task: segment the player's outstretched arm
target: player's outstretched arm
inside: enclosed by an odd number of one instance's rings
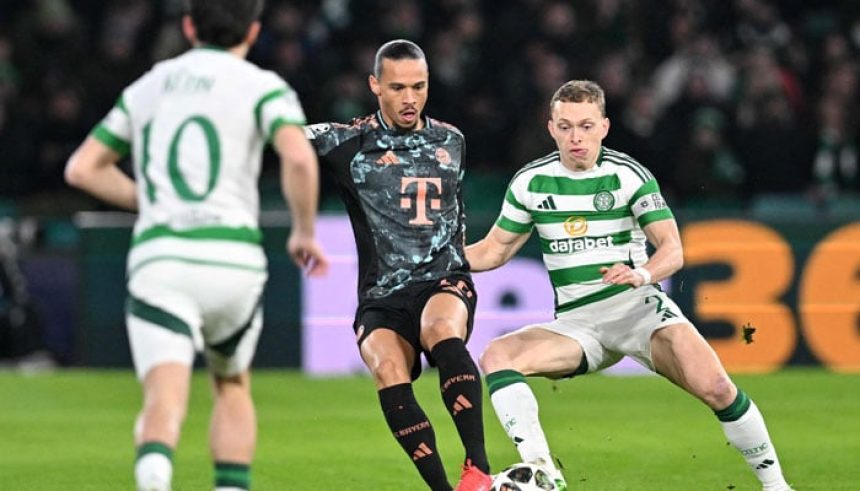
[[[671,218],[650,223],[643,229],[650,243],[654,245],[655,250],[647,262],[643,265],[633,269],[623,264],[616,264],[609,268],[602,268],[604,282],[616,284],[629,284],[635,287],[658,282],[672,275],[683,266],[683,249],[676,221]]]
[[[112,149],[90,135],[70,157],[65,168],[65,180],[70,185],[78,188],[110,204],[132,211],[137,210],[137,195],[135,182],[118,168],[117,164],[121,157]]]
[[[466,247],[466,257],[472,271],[477,272],[491,270],[500,267],[513,257],[516,253],[529,238],[530,233],[519,234],[507,231],[495,225],[483,239]]]
[[[315,238],[315,222],[317,211],[319,188],[319,170],[316,154],[300,126],[286,125],[278,130],[274,138],[274,145],[280,156],[281,162],[281,181],[282,191],[291,213],[291,233],[287,246],[287,250],[294,262],[307,272],[311,276],[318,276],[326,273],[328,266],[328,260]]]
[[[655,283],[669,277],[682,268],[684,263],[682,242],[677,224],[674,219],[665,219],[648,224],[643,229],[649,241],[656,249],[645,265],[650,272]]]

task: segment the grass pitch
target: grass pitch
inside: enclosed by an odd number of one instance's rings
[[[661,378],[649,376],[621,377],[594,375],[570,381],[529,380],[539,399],[545,430],[573,490],[609,491],[614,490],[759,490],[758,483],[738,453],[727,444],[716,419],[707,408]],[[257,456],[252,469],[252,483],[254,491],[357,490],[425,490],[410,461],[394,441],[380,413],[372,381],[366,377],[318,379],[287,371],[262,371],[253,376],[260,432]],[[0,372],[0,490],[133,490],[131,428],[140,403],[139,387],[131,371],[68,371],[32,376]],[[763,411],[787,476],[798,491],[860,490],[860,375],[841,375],[813,369],[790,369],[775,374],[733,377]],[[206,379],[201,372],[195,376],[189,414],[175,458],[174,491],[212,490],[212,471],[206,443],[210,397]],[[429,371],[416,384],[416,394],[434,424],[441,453],[453,483],[457,481],[462,453],[452,422],[442,408],[435,372]],[[507,439],[485,397],[486,442],[494,472],[519,459]]]

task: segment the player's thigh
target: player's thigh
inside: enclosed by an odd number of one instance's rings
[[[698,398],[714,409],[721,409],[729,405],[733,401],[736,391],[716,353],[696,329],[690,324],[685,322],[666,326],[654,332],[651,339],[651,352],[654,365],[657,372]]]
[[[171,269],[163,264],[154,263],[136,272],[129,281],[128,288],[129,294],[126,306],[126,324],[133,362],[139,379],[143,381],[148,373],[153,367],[167,363],[176,363],[191,367],[197,349],[203,342],[200,334],[201,316],[199,307],[194,300],[183,288]]]
[[[216,265],[177,263],[174,268],[182,277],[182,288],[193,300],[200,312],[202,321],[200,331],[202,342],[198,349],[202,348],[210,371],[220,376],[230,376],[238,374],[249,368],[254,355],[263,323],[261,303],[262,294],[267,278],[265,271]]]
[[[626,291],[613,297],[586,307],[595,321],[594,330],[601,344],[610,350],[628,356],[649,370],[656,371],[652,356],[652,342],[654,334],[665,327],[689,322],[675,303],[665,293],[651,286]]]
[[[533,325],[507,334],[493,340],[481,356],[481,367],[488,373],[503,369],[513,369],[527,376],[539,375],[554,378],[570,376],[581,367],[583,359],[583,348],[579,341],[573,338],[551,331],[540,325]]]
[[[195,352],[206,348],[207,358],[216,373],[227,375],[239,373],[250,365],[262,325],[260,300],[266,279],[265,271],[166,260],[153,263],[135,272],[129,283],[129,334],[138,371],[141,376],[151,367],[159,363],[173,361],[190,365],[193,361]]]
[[[202,334],[207,345],[217,344],[235,336],[239,331],[249,329],[253,324],[262,322],[261,301],[267,278],[267,272],[249,269],[202,265],[188,265],[184,268],[191,294],[200,308],[203,321]]]

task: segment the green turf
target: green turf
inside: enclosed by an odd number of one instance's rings
[[[612,377],[595,375],[555,384],[545,380],[531,380],[541,405],[541,414],[552,448],[564,465],[572,490],[758,490],[757,482],[735,450],[727,445],[715,417],[707,408],[658,377]],[[134,453],[131,442],[132,423],[140,401],[139,389],[131,371],[73,371],[31,376],[0,372],[0,490],[133,490],[131,474]],[[260,434],[257,458],[253,467],[253,487],[256,491],[367,490],[424,490],[410,462],[391,437],[378,408],[375,390],[369,378],[310,379],[293,372],[270,371],[255,373],[254,392],[258,405]],[[838,375],[819,370],[794,370],[767,375],[734,377],[763,411],[787,476],[799,491],[860,490],[860,375]],[[175,491],[211,490],[212,474],[206,442],[210,398],[205,377],[197,374],[182,441],[176,453]],[[451,421],[444,413],[435,383],[436,373],[429,372],[416,384],[417,395],[435,426],[444,462],[454,483],[462,453]],[[518,460],[488,404],[486,414],[488,451],[495,471]]]

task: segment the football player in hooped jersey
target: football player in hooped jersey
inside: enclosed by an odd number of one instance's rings
[[[383,413],[392,433],[432,490],[451,490],[437,449],[433,427],[414,396],[411,383],[421,372],[421,352],[438,367],[442,397],[466,450],[464,471],[456,490],[488,490],[491,484],[483,434],[481,377],[465,345],[472,328],[476,299],[464,253],[464,217],[461,193],[465,147],[463,135],[456,128],[421,114],[428,96],[428,68],[423,51],[413,42],[394,39],[377,50],[373,74],[369,78],[370,89],[378,97],[379,111],[349,124],[323,123],[306,127],[308,135],[321,158],[322,167],[332,173],[351,220],[359,258],[358,305],[354,328],[360,352],[374,379]]]
[[[260,69],[243,59],[258,35],[263,0],[190,0],[190,14],[183,17],[183,31],[195,49],[158,64],[124,90],[118,102],[71,157],[66,168],[66,181],[115,206],[139,211],[128,259],[127,327],[136,371],[143,384],[143,408],[138,417],[134,434],[137,451],[135,478],[139,490],[169,491],[173,472],[172,459],[186,410],[194,352],[203,351],[213,380],[214,402],[210,430],[210,450],[215,463],[215,490],[232,491],[250,488],[250,465],[256,444],[256,418],[250,391],[249,369],[262,325],[260,302],[267,277],[266,258],[261,245],[257,186],[264,144],[271,143],[281,156],[282,186],[293,220],[287,248],[294,261],[313,275],[324,273],[327,261],[315,239],[314,228],[318,194],[317,159],[302,129],[306,119],[295,92],[276,74]],[[127,177],[115,164],[129,153],[134,161],[135,181]]]
[[[544,464],[553,472],[560,489],[567,489],[563,477],[555,466],[538,419],[538,404],[524,376],[570,377],[605,369],[627,355],[691,393],[714,411],[729,441],[739,450],[767,491],[790,489],[784,478],[761,413],[751,399],[732,383],[714,351],[657,283],[682,267],[683,253],[677,225],[651,173],[629,155],[601,146],[609,129],[603,90],[592,81],[575,80],[562,85],[551,99],[548,129],[558,150],[523,167],[511,180],[499,218],[485,238],[465,249],[473,272],[499,268],[517,252],[536,227],[556,299],[555,320],[523,328],[492,341],[480,358],[494,409],[524,461]],[[656,248],[650,258],[646,253],[646,240]]]

